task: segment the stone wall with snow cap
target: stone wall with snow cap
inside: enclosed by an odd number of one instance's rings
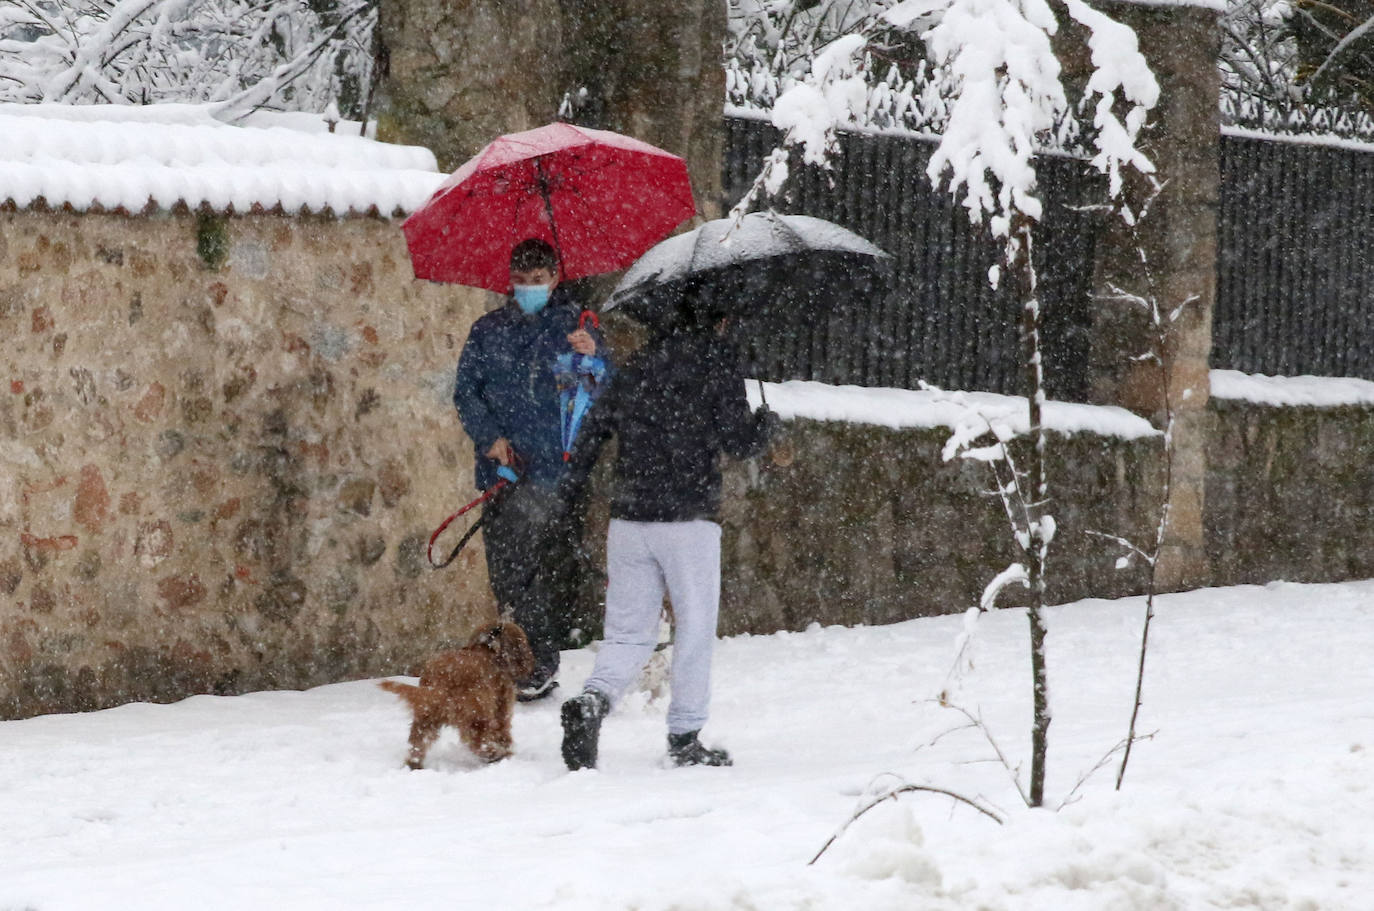
[[[943,458],[947,439],[970,408],[1024,433],[1026,401],[990,394],[845,387],[793,382],[765,385],[767,402],[785,421],[789,458],[732,465],[726,476],[721,630],[732,633],[801,629],[812,623],[883,623],[975,607],[986,584],[1017,558],[987,464]],[[1211,400],[1205,413],[1206,483],[1199,517],[1210,570],[1198,585],[1231,585],[1274,581],[1333,582],[1374,576],[1374,465],[1374,382],[1354,378],[1268,377],[1211,371]],[[1048,402],[1049,513],[1057,522],[1046,575],[1050,603],[1142,593],[1148,580],[1142,561],[1117,566],[1124,549],[1104,536],[1118,536],[1145,548],[1153,541],[1160,510],[1162,435],[1141,418],[1120,408]],[[1024,603],[1024,589],[1005,588],[998,606]],[[758,385],[749,383],[750,398],[759,403]],[[1162,591],[1178,584],[1162,578]]]
[[[783,419],[789,457],[782,466],[767,458],[730,468],[724,505],[722,630],[734,633],[804,628],[811,623],[888,623],[920,616],[961,612],[976,605],[985,586],[1015,559],[1008,523],[986,463],[942,457],[950,432],[972,410],[1025,432],[1025,399],[982,393],[955,393],[829,386],[818,383],[765,384],[767,402]],[[1088,531],[1149,541],[1157,516],[1162,436],[1143,419],[1119,408],[1051,402],[1046,406],[1052,507],[1058,530],[1050,552],[1049,597],[1053,604],[1089,596],[1116,597],[1142,590],[1142,567],[1116,568],[1121,549]],[[1024,603],[1024,589],[1008,588],[998,602],[1000,607]],[[758,404],[758,385],[750,382],[749,395]]]
[[[179,207],[241,213],[268,211],[390,215],[415,210],[442,182],[432,153],[423,148],[383,144],[361,136],[313,131],[308,119],[259,116],[246,127],[216,121],[209,106],[175,105],[136,106],[0,105],[0,202],[22,209],[37,204],[80,211],[138,212]]]
[[[1355,378],[1261,376],[1219,369],[1212,372],[1212,429],[1207,445],[1207,527],[1209,554],[1216,585],[1262,583],[1279,579],[1296,582],[1321,582],[1374,577],[1374,402],[1374,382]]]
[[[490,613],[480,546],[442,573],[425,565],[426,536],[443,516],[471,497],[471,447],[455,419],[450,399],[454,367],[469,324],[487,307],[486,293],[415,281],[396,219],[269,214],[226,216],[180,209],[134,215],[111,212],[56,210],[55,184],[42,185],[49,209],[20,208],[10,186],[10,205],[0,210],[0,543],[0,718],[263,688],[295,688],[356,677],[405,672],[441,645],[462,640]],[[96,200],[111,201],[105,172],[77,169],[66,187],[91,186]],[[392,203],[374,195],[368,204],[386,210]]]

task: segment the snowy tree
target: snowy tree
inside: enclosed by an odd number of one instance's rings
[[[371,91],[373,59],[371,43],[378,0],[82,0],[72,3],[49,0],[10,0],[0,4],[0,101],[138,104],[174,102],[211,103],[228,119],[258,108],[320,112],[335,111],[348,119],[364,119]]]
[[[1230,0],[1221,20],[1222,38],[1220,65],[1224,91],[1237,106],[1252,103],[1283,107],[1292,103],[1297,93],[1297,49],[1291,21],[1292,6],[1287,0]]]
[[[1374,4],[1358,8],[1343,0],[1335,6],[1298,0],[1228,0],[1221,16],[1221,44],[1218,65],[1223,85],[1221,103],[1224,121],[1277,132],[1327,132],[1365,137],[1374,136],[1374,119],[1369,115],[1367,31],[1360,28],[1374,12]],[[730,0],[730,30],[726,47],[727,103],[735,108],[768,111],[787,90],[808,78],[812,61],[833,43],[858,32],[866,37],[863,61],[856,74],[867,96],[863,111],[856,111],[855,124],[938,133],[943,130],[948,87],[939,83],[945,74],[931,65],[922,42],[906,30],[892,28],[883,17],[900,0]],[[1059,134],[1041,141],[1076,150],[1079,135],[1071,122],[1064,123]]]
[[[1043,803],[1050,712],[1045,655],[1044,603],[1047,554],[1055,532],[1045,471],[1046,437],[1041,419],[1045,395],[1040,335],[1041,317],[1033,241],[1042,210],[1037,188],[1036,155],[1075,113],[1088,125],[1093,164],[1107,176],[1110,195],[1121,195],[1124,168],[1150,174],[1154,167],[1136,147],[1136,139],[1159,95],[1158,85],[1138,48],[1134,31],[1080,0],[1067,0],[1062,9],[1086,34],[1093,69],[1082,91],[1081,112],[1072,109],[1052,40],[1059,30],[1060,20],[1046,0],[905,0],[888,6],[877,20],[862,20],[860,29],[836,36],[810,58],[806,73],[776,99],[771,117],[789,144],[799,146],[806,161],[824,164],[834,149],[836,130],[864,120],[868,97],[862,75],[873,35],[894,28],[918,35],[943,90],[946,115],[940,142],[927,169],[932,183],[947,186],[975,223],[983,224],[1002,245],[1001,262],[988,270],[991,283],[1014,282],[1022,307],[1030,445],[1024,467],[1012,464],[1011,477],[998,485],[1014,505],[1007,509],[1020,558],[993,585],[1022,580],[1030,588],[1029,614],[1033,696],[1032,761],[1027,802],[1034,807]],[[786,154],[775,153],[737,211],[752,205],[763,192],[775,192],[786,178]],[[952,447],[976,458],[999,459],[1007,454],[1008,437],[995,434],[990,443],[971,433]]]
[[[1221,18],[1222,38],[1220,64],[1223,115],[1228,122],[1275,132],[1328,133],[1366,138],[1374,136],[1374,85],[1371,81],[1374,71],[1368,64],[1370,18],[1361,21],[1357,16],[1374,17],[1374,5],[1358,8],[1347,3],[1334,5],[1272,0],[1230,0]]]
[[[1364,109],[1374,108],[1374,64],[1370,55],[1374,50],[1374,4],[1366,0],[1332,0],[1319,3],[1308,0],[1300,0],[1292,4],[1291,19],[1295,38],[1298,73],[1313,94],[1355,98]]]

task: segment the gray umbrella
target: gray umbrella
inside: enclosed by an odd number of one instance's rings
[[[816,315],[816,309],[848,294],[870,293],[890,259],[886,253],[866,239],[832,222],[808,216],[779,214],[771,211],[707,222],[691,232],[669,238],[652,248],[627,271],[603,308],[623,312],[649,325],[666,325],[682,319],[733,316],[765,318],[768,313],[787,319]]]

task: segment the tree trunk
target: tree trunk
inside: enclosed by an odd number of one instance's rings
[[[1207,444],[1211,419],[1208,407],[1212,312],[1216,296],[1217,240],[1216,222],[1220,183],[1219,106],[1220,83],[1216,61],[1220,45],[1217,11],[1196,6],[1163,8],[1111,2],[1102,9],[1135,30],[1140,48],[1167,91],[1144,132],[1140,147],[1155,164],[1164,187],[1137,233],[1117,217],[1109,218],[1097,245],[1095,287],[1102,300],[1093,307],[1090,399],[1094,404],[1121,405],[1163,427],[1162,391],[1154,366],[1137,358],[1151,348],[1153,331],[1140,308],[1111,301],[1113,288],[1139,288],[1142,253],[1159,279],[1158,302],[1168,310],[1193,300],[1173,332],[1166,355],[1167,391],[1175,407],[1175,472],[1170,497],[1172,519],[1158,568],[1159,591],[1185,590],[1207,584],[1212,576],[1205,541],[1204,512]],[[1127,175],[1127,198],[1141,200],[1150,194],[1143,177]]]
[[[375,108],[379,140],[426,146],[435,153],[441,169],[451,171],[499,134],[532,128],[554,120],[561,95],[562,21],[558,0],[381,0],[379,12],[379,80]]]
[[[687,161],[699,212],[710,219],[723,213],[721,177],[725,80],[720,50],[726,34],[726,3],[715,0],[561,0],[568,88],[587,90],[577,106],[577,121],[588,126],[627,133],[683,157]]]
[[[1028,803],[1033,807],[1043,806],[1050,714],[1045,648],[1046,634],[1043,618],[1046,591],[1045,568],[1049,537],[1045,522],[1048,493],[1046,470],[1046,438],[1043,425],[1044,379],[1041,337],[1041,312],[1033,254],[1033,226],[1029,218],[1019,214],[1015,217],[1008,261],[1022,299],[1022,328],[1026,362],[1029,434],[1032,446],[1028,469],[1029,502],[1025,503],[1028,534],[1025,546],[1030,594],[1028,614],[1033,694],[1032,760]]]
[[[497,135],[554,121],[565,96],[571,92],[576,123],[624,132],[686,158],[700,213],[709,218],[721,214],[724,78],[720,52],[726,29],[726,4],[720,0],[434,0],[381,0],[379,23],[381,61],[376,106],[379,139],[430,147],[444,169],[451,170]]]

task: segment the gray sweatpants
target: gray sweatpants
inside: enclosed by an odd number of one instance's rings
[[[585,687],[603,693],[614,705],[643,670],[657,643],[664,586],[671,600],[675,628],[671,672],[671,698],[667,718],[669,733],[678,734],[699,730],[706,722],[709,710],[711,664],[718,617],[720,581],[720,525],[706,520],[679,522],[636,522],[614,519],[609,524],[607,543],[607,586],[604,641]]]

